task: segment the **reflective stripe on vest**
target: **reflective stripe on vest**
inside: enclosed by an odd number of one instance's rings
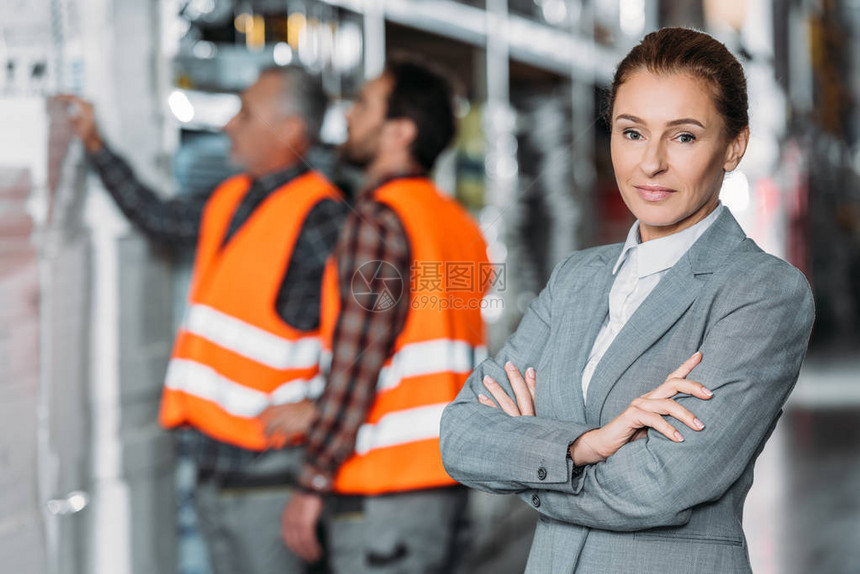
[[[267,406],[297,402],[309,398],[318,398],[324,389],[324,381],[320,374],[311,379],[295,379],[284,383],[268,393],[255,390],[222,376],[209,366],[191,360],[171,359],[165,379],[165,386],[170,389],[184,392],[217,404],[225,411],[235,416],[248,418],[258,416]]]
[[[273,334],[205,305],[195,304],[189,310],[184,326],[185,331],[206,339],[224,348],[275,369],[300,368],[310,368],[315,366],[319,360],[320,346],[319,336],[304,337],[292,340]]]
[[[364,423],[359,429],[356,441],[356,453],[363,455],[374,449],[396,446],[427,439],[438,439],[442,412],[448,403],[438,403],[389,413],[375,423]]]
[[[487,350],[485,346],[473,346],[466,342],[452,340],[439,339],[405,345],[389,360],[380,372],[377,388],[378,391],[385,391],[396,387],[403,379],[442,372],[462,373],[469,374],[482,361],[487,357]]]
[[[297,177],[268,196],[237,233],[224,245],[223,239],[233,215],[250,188],[251,180],[246,176],[231,178],[218,187],[207,203],[202,222],[187,315],[178,333],[165,381],[159,420],[167,427],[190,425],[218,440],[253,450],[263,450],[269,445],[257,416],[269,406],[299,401],[321,395],[324,382],[319,375],[320,340],[318,330],[300,331],[287,324],[276,312],[276,303],[299,233],[310,210],[323,199],[340,200],[338,191],[317,173],[309,172]]]
[[[393,389],[405,378],[432,374],[441,372],[470,373],[474,368],[488,357],[487,347],[483,345],[473,346],[466,342],[439,339],[407,345],[386,361],[380,372],[377,384],[377,392]],[[331,350],[323,349],[320,362],[321,371],[327,375],[330,371],[332,356]]]

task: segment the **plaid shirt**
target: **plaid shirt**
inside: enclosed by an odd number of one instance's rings
[[[392,209],[372,199],[372,189],[367,189],[358,196],[352,213],[348,216],[335,252],[338,264],[341,311],[334,331],[332,345],[333,359],[325,390],[318,401],[319,416],[308,433],[305,452],[306,460],[298,482],[301,488],[322,493],[330,491],[336,471],[354,451],[357,431],[364,422],[375,397],[379,373],[405,323],[409,309],[411,257],[409,241],[400,219]],[[398,177],[416,177],[408,173],[381,181],[374,189]]]
[[[149,238],[172,247],[196,245],[204,210],[210,194],[164,200],[137,180],[128,164],[105,146],[99,151],[90,155],[89,159],[110,194],[126,217]],[[323,199],[308,214],[294,248],[291,260],[275,302],[276,312],[286,323],[299,330],[314,330],[319,324],[321,281],[325,263],[336,242],[347,208],[343,203]],[[179,448],[192,456],[201,469],[221,474],[241,474],[242,468],[263,454],[217,441],[193,429],[180,433]],[[271,193],[307,171],[305,166],[297,166],[256,179],[234,213],[223,242],[225,245]]]

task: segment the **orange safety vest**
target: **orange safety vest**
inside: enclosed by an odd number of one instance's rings
[[[487,282],[484,278],[487,268],[486,244],[476,223],[456,201],[443,195],[425,178],[397,179],[374,191],[374,199],[392,208],[400,218],[409,241],[412,260],[412,276],[410,294],[410,307],[405,324],[379,374],[375,398],[365,421],[358,430],[354,454],[341,466],[334,480],[333,490],[338,493],[371,495],[451,485],[456,483],[444,470],[439,449],[439,428],[442,411],[456,396],[472,370],[486,357],[485,332],[480,309]],[[332,339],[343,295],[351,286],[339,283],[336,262],[332,256],[324,273],[321,324],[325,373],[330,363]]]
[[[204,211],[187,313],[176,339],[166,378],[160,413],[160,423],[169,428],[188,424],[218,440],[252,450],[264,450],[267,446],[262,425],[256,417],[268,406],[299,401],[322,393],[323,381],[319,375],[320,343],[318,330],[300,331],[285,323],[276,311],[275,304],[301,228],[310,210],[323,199],[341,200],[338,190],[318,173],[308,172],[294,179],[271,194],[222,249],[222,243],[233,215],[251,185],[250,177],[242,175],[228,179],[215,190]]]

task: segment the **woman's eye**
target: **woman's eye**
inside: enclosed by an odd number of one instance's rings
[[[683,133],[685,134],[680,134],[678,137],[678,141],[681,143],[692,143],[696,139],[694,135],[687,133]]]
[[[624,130],[623,135],[628,139],[636,141],[641,139],[642,135],[634,130]]]

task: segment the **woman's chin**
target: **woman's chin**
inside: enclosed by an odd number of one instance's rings
[[[639,207],[633,214],[643,224],[652,227],[666,227],[671,226],[684,219],[684,214],[679,212],[676,208],[664,205],[648,205]]]

